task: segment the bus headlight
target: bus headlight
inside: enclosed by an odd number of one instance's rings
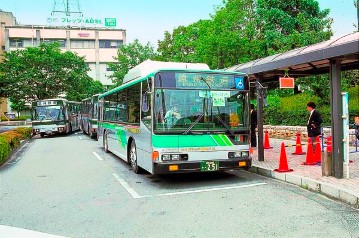
[[[228,158],[244,158],[249,157],[249,151],[237,151],[235,152],[229,152],[228,154]]]
[[[163,155],[162,154],[162,159],[163,161],[167,161],[171,160],[171,155],[167,154]]]
[[[188,160],[188,154],[166,154],[162,155],[162,161],[175,161]]]

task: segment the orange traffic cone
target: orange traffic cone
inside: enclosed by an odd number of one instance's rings
[[[306,153],[304,151],[303,153],[301,142],[301,137],[300,139],[301,135],[300,132],[297,132],[296,137],[296,143],[295,152],[291,154],[296,155],[302,155]]]
[[[305,165],[316,165],[317,163],[314,157],[314,153],[313,151],[311,138],[308,137],[308,143],[307,150],[306,161],[302,164]]]
[[[317,164],[320,164],[322,160],[322,154],[321,150],[320,139],[318,135],[316,138],[315,149],[314,154],[314,158]]]
[[[264,148],[263,146],[264,149],[269,149],[274,148],[270,146],[269,137],[268,131],[265,131]]]
[[[274,171],[279,172],[289,172],[293,171],[293,169],[289,169],[288,165],[286,152],[284,142],[282,142],[281,146],[281,150],[279,164],[279,168],[274,170]]]

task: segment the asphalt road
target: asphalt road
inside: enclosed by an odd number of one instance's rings
[[[313,193],[304,189],[244,171],[231,171],[223,173],[205,173],[164,176],[154,176],[146,173],[139,175],[134,174],[128,165],[114,155],[105,153],[99,144],[85,135],[79,133],[68,136],[37,138],[27,144],[4,166],[0,170],[0,237],[12,237],[17,232],[29,232],[24,229],[67,237],[327,237],[359,237],[359,212],[340,203],[331,200],[319,194]]]

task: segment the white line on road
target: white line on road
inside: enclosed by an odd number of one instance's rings
[[[103,159],[98,153],[94,152],[92,152],[97,159],[101,161],[103,161]]]
[[[82,140],[84,138],[81,136],[79,136],[79,139]]]
[[[252,187],[256,186],[265,185],[268,183],[257,183],[253,184],[250,184],[237,186],[221,187],[204,189],[187,191],[178,192],[161,194],[156,195],[142,196],[141,198],[159,197],[166,196],[171,196],[187,194],[196,193],[209,192],[213,191],[226,190],[244,188]]]
[[[126,182],[116,174],[114,173],[113,175],[116,179],[127,192],[134,198],[142,198],[142,196],[141,196]]]

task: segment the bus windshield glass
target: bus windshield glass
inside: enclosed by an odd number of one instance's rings
[[[154,128],[155,133],[178,133],[183,134],[215,132],[227,132],[232,133],[235,131],[248,129],[248,101],[247,92],[223,90],[198,90],[192,89],[188,90],[170,89],[155,89],[155,104],[154,113],[155,117]]]
[[[61,106],[37,106],[33,112],[33,120],[41,120],[39,121],[48,120],[56,121],[60,120],[64,120],[64,116],[62,112],[63,111]]]

